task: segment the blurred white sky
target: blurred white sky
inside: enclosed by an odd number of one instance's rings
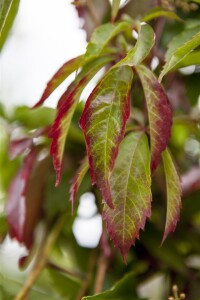
[[[0,55],[0,102],[4,103],[8,108],[14,105],[22,104],[31,105],[35,104],[39,99],[45,87],[47,82],[62,64],[71,58],[84,53],[86,45],[85,35],[84,31],[80,29],[80,22],[75,9],[70,0],[21,0],[19,10],[9,37]]]

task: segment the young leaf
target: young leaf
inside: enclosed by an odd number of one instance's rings
[[[118,13],[120,5],[120,0],[113,0],[112,3],[111,18],[111,20],[113,23]]]
[[[83,69],[77,77],[74,83],[70,85],[66,92],[64,93],[59,101],[59,105],[57,115],[50,131],[49,136],[52,140],[51,148],[50,149],[50,153],[53,157],[53,162],[54,168],[56,172],[56,187],[59,183],[61,178],[61,170],[62,160],[66,138],[68,133],[72,118],[82,92],[85,87],[95,74],[107,63],[113,58],[110,57],[102,57],[91,61]]]
[[[70,199],[72,202],[72,214],[74,210],[74,205],[76,198],[76,194],[81,184],[83,179],[87,172],[89,168],[88,160],[87,156],[86,156],[83,161],[82,161],[78,170],[76,174],[73,178],[72,180],[72,184],[70,190]]]
[[[40,99],[34,106],[34,108],[39,106],[43,104],[44,102],[59,85],[72,73],[77,70],[80,66],[83,60],[83,56],[79,56],[75,58],[70,60],[67,62],[58,70],[47,84],[46,88]]]
[[[9,31],[11,27],[18,10],[20,0],[8,0],[4,1],[4,0],[0,2],[0,51],[5,41]]]
[[[180,214],[181,202],[181,192],[182,194],[180,180],[178,175],[174,164],[170,154],[168,150],[167,149],[162,153],[162,157],[163,161],[166,180],[167,198],[167,213],[166,218],[165,229],[162,242],[163,243],[166,238],[169,234],[170,232],[174,232],[177,223],[179,219]]]
[[[111,189],[114,208],[110,209],[105,203],[103,210],[103,217],[106,221],[107,225],[107,229],[116,247],[120,249],[124,260],[126,260],[127,253],[131,245],[135,243],[135,239],[139,237],[139,230],[144,228],[147,217],[150,217],[151,211],[151,188],[150,155],[147,137],[141,133],[131,133],[125,137],[121,144],[118,156],[111,177]]]
[[[113,207],[110,191],[110,185],[109,183],[110,177],[118,151],[119,145],[124,136],[125,126],[130,113],[130,89],[132,81],[132,69],[127,66],[120,67],[111,69],[103,78],[90,95],[87,101],[80,120],[80,125],[83,131],[85,138],[89,160],[92,182],[92,184],[97,184],[105,200],[110,207]]]
[[[121,22],[116,24],[108,23],[104,24],[100,26],[95,30],[87,47],[87,50],[85,56],[88,59],[92,57],[96,57],[100,55],[102,51],[105,47],[110,41],[113,38],[122,31],[131,30],[131,26],[129,23],[125,22]]]
[[[105,299],[112,300],[122,300],[120,299],[127,300],[145,300],[144,298],[142,299],[141,298],[139,299],[136,294],[136,285],[134,281],[135,279],[135,275],[134,273],[130,273],[128,274],[127,274],[120,280],[109,290],[103,292],[99,294],[92,296],[88,296],[83,298],[82,300],[107,300]]]
[[[167,146],[170,136],[172,121],[172,110],[167,96],[165,92],[160,84],[157,80],[153,73],[146,67],[142,65],[136,67],[136,69],[142,84],[146,100],[148,112],[149,121],[150,129],[151,153],[151,167],[152,173],[156,169],[159,162],[161,153]]]
[[[196,26],[186,30],[182,33],[174,38],[169,45],[169,48],[166,54],[166,62],[161,73],[159,77],[159,81],[161,81],[164,76],[179,63],[194,49],[200,45],[200,26]]]
[[[153,19],[158,18],[163,16],[180,21],[182,22],[183,20],[176,14],[172,11],[159,7],[154,7],[153,9],[149,10],[147,14],[143,17],[142,21],[145,22],[147,22]]]
[[[191,52],[172,69],[173,70],[189,66],[194,65],[200,65],[200,50],[195,50]]]
[[[128,53],[125,58],[120,61],[119,62],[116,66],[120,66],[125,65],[134,66],[140,64],[147,56],[152,48],[154,44],[154,32],[150,25],[146,24],[142,24],[139,33],[138,38],[136,44]]]

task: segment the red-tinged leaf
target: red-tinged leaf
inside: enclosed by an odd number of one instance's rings
[[[148,112],[149,121],[150,129],[151,155],[151,167],[152,173],[156,169],[159,162],[162,151],[164,151],[167,146],[170,137],[172,121],[172,110],[167,96],[163,88],[154,75],[147,67],[141,65],[136,67],[136,69],[142,84],[146,100]]]
[[[46,88],[42,96],[38,102],[34,105],[34,108],[39,106],[43,104],[44,102],[59,85],[72,73],[78,69],[80,67],[83,60],[83,56],[79,56],[75,58],[70,60],[63,65],[53,76],[47,84]]]
[[[9,157],[12,161],[14,159],[21,154],[27,149],[30,149],[33,145],[33,139],[31,138],[22,138],[20,139],[11,141],[9,145]]]
[[[80,125],[83,131],[85,137],[88,155],[92,181],[92,184],[97,184],[105,200],[110,207],[113,207],[110,191],[110,185],[109,183],[110,177],[118,151],[119,145],[124,136],[125,126],[130,113],[130,90],[133,76],[132,69],[126,65],[121,67],[111,69],[103,78],[90,95],[87,101],[80,120]]]
[[[114,209],[109,208],[106,204],[104,204],[103,213],[103,217],[106,221],[107,225],[107,229],[116,247],[119,248],[125,262],[127,253],[131,245],[135,243],[136,238],[139,238],[139,230],[144,228],[147,217],[150,217],[151,211],[151,188],[150,155],[147,137],[141,133],[130,133],[125,137],[120,146],[120,148],[111,177],[111,187]]]
[[[78,168],[77,172],[74,177],[73,177],[71,186],[70,191],[70,199],[72,202],[72,214],[74,211],[74,204],[76,199],[76,195],[79,188],[81,184],[83,179],[87,172],[89,168],[88,160],[87,156],[86,156],[81,163],[79,168]]]
[[[25,219],[26,218],[25,199],[27,188],[28,183],[31,173],[34,164],[38,153],[34,150],[32,150],[25,159],[22,167],[13,180],[9,188],[8,195],[8,200],[6,204],[5,211],[7,216],[8,222],[10,229],[10,233],[11,237],[16,238],[19,242],[23,243],[23,234]]]
[[[166,218],[165,229],[162,242],[163,243],[166,238],[169,234],[170,232],[174,232],[175,229],[180,216],[181,202],[181,193],[182,195],[180,180],[179,176],[177,172],[171,156],[168,150],[167,149],[162,153],[162,157],[163,161],[166,180],[167,198],[167,211]]]
[[[44,187],[46,180],[47,176],[46,176],[49,165],[49,159],[48,157],[42,160],[36,160],[39,154],[37,150],[33,149],[28,155],[25,159],[22,167],[11,183],[8,193],[8,200],[6,204],[5,210],[7,217],[11,237],[17,239],[21,243],[23,243],[29,250],[31,247],[33,242],[34,236],[34,232],[42,211],[43,206],[44,192]]]
[[[52,138],[52,142],[51,146],[50,153],[53,157],[53,162],[54,168],[56,172],[56,187],[59,183],[61,178],[61,171],[62,161],[66,139],[71,122],[72,118],[78,102],[81,94],[83,90],[88,83],[99,70],[107,63],[113,59],[109,56],[105,57],[101,57],[94,60],[85,65],[83,69],[77,77],[74,83],[70,85],[66,92],[62,95],[59,101],[58,110],[56,118],[49,133],[49,137]]]

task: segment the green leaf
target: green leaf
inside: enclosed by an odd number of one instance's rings
[[[163,153],[162,155],[163,161],[166,180],[167,196],[167,213],[166,218],[165,229],[162,242],[163,243],[169,233],[174,231],[180,215],[181,201],[181,189],[180,180],[178,175],[174,164],[170,154],[168,150],[166,149]]]
[[[135,46],[128,52],[127,56],[116,64],[116,66],[120,66],[125,65],[134,66],[140,64],[147,56],[152,48],[154,44],[154,32],[150,25],[146,24],[142,24],[140,29],[137,41]]]
[[[109,183],[110,177],[118,151],[119,145],[124,136],[125,126],[130,113],[130,90],[132,81],[133,73],[131,68],[127,66],[120,67],[111,69],[103,78],[93,91],[87,101],[80,120],[80,125],[84,133],[89,160],[92,183],[96,183],[108,205],[112,207],[112,198],[110,192],[110,185]]]
[[[158,18],[163,16],[180,21],[182,22],[183,21],[177,14],[172,11],[159,7],[154,7],[153,9],[149,10],[147,14],[143,17],[142,21],[145,22],[147,22],[153,19]]]
[[[111,290],[109,290],[93,296],[84,297],[82,300],[107,300],[105,299],[114,300],[139,300],[139,299],[136,294],[136,290],[135,277],[134,273],[130,273],[128,274],[127,274],[112,287]],[[141,299],[140,297],[140,300],[144,300],[146,299]]]
[[[93,60],[84,66],[82,70],[78,75],[74,82],[69,87],[65,93],[61,97],[59,101],[58,107],[58,111],[54,122],[49,133],[49,137],[52,138],[50,153],[53,157],[53,162],[54,168],[56,172],[56,187],[59,183],[61,178],[61,173],[62,161],[65,145],[65,143],[73,116],[81,94],[84,89],[89,82],[93,77],[104,65],[112,60],[112,57],[108,56],[106,57],[101,57]]]
[[[131,245],[135,243],[136,238],[139,238],[139,230],[144,228],[147,217],[150,217],[151,211],[151,188],[150,155],[147,137],[142,133],[129,133],[124,139],[121,144],[118,156],[116,160],[115,166],[111,176],[111,189],[114,208],[110,209],[105,203],[103,210],[103,217],[106,221],[107,225],[107,229],[116,247],[120,249],[124,260]]]
[[[87,47],[87,52],[86,50],[85,58],[89,59],[90,58],[99,56],[104,49],[105,47],[111,40],[113,38],[122,31],[131,30],[131,26],[130,23],[126,22],[121,22],[119,23],[114,23],[116,24],[108,23],[104,24],[100,26],[95,30]]]
[[[34,106],[35,107],[37,107],[41,105],[52,93],[69,75],[75,71],[80,67],[83,60],[83,56],[79,56],[75,58],[68,61],[55,73],[51,79],[47,84],[46,88],[43,93],[41,98],[40,99]]]
[[[150,128],[151,153],[151,170],[154,172],[158,165],[162,151],[166,148],[170,137],[172,121],[172,110],[167,96],[164,90],[151,70],[141,64],[140,66],[135,67],[138,74],[142,84],[147,104],[148,115]]]
[[[172,41],[170,43],[168,48],[169,48],[166,54],[166,62],[161,73],[159,77],[159,81],[161,81],[164,76],[185,58],[186,58],[189,53],[194,49],[200,45],[200,26],[194,26],[196,27],[189,28],[180,34],[174,37]]]
[[[5,41],[9,31],[11,27],[18,10],[20,0],[1,0],[0,5],[0,51]]]
[[[118,13],[120,5],[120,0],[114,0],[112,1],[112,5],[111,18],[111,19],[113,23]]]
[[[86,156],[81,163],[77,172],[74,177],[73,176],[72,183],[70,189],[70,199],[72,202],[72,213],[74,210],[74,204],[76,199],[76,195],[79,188],[83,180],[83,179],[87,172],[89,168],[88,160],[87,156]]]
[[[195,50],[190,53],[179,63],[171,70],[173,70],[189,66],[194,65],[200,65],[200,50]]]

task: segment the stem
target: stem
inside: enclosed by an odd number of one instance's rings
[[[99,26],[100,23],[97,15],[95,9],[94,5],[92,0],[86,0],[86,3],[91,16],[95,25],[95,26]]]
[[[108,265],[108,259],[103,255],[101,255],[98,260],[97,272],[96,277],[94,291],[95,294],[100,293],[102,290],[105,276]]]
[[[92,273],[96,263],[96,251],[92,251],[89,261],[88,266],[88,272],[87,270],[88,275],[87,278],[82,286],[82,287],[77,296],[75,300],[81,300],[86,294],[90,286],[92,277]]]
[[[26,300],[26,298],[30,290],[37,279],[45,267],[47,263],[49,255],[54,244],[59,235],[60,232],[65,222],[66,218],[66,214],[62,214],[58,219],[55,224],[49,235],[47,236],[42,244],[38,253],[37,256],[35,263],[23,286],[14,300]]]

